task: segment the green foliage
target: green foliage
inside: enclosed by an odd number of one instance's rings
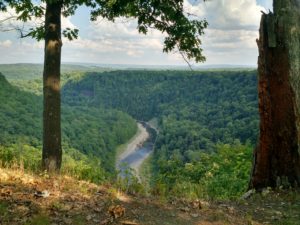
[[[225,71],[209,72],[165,71],[114,71],[101,73],[89,73],[79,81],[73,80],[67,83],[63,89],[63,103],[70,105],[83,105],[118,109],[129,114],[136,119],[147,121],[154,117],[158,118],[161,132],[157,144],[160,148],[164,146],[171,151],[178,147],[182,151],[202,149],[200,150],[211,151],[217,142],[230,143],[239,138],[243,144],[249,139],[252,144],[256,142],[258,131],[258,121],[256,75],[256,71]]]
[[[39,214],[34,216],[33,216],[31,220],[27,223],[24,224],[26,225],[50,225],[50,219],[48,215]]]
[[[0,221],[5,222],[7,222],[8,218],[7,218],[9,214],[9,203],[5,201],[1,200],[0,201]]]
[[[134,170],[126,165],[123,165],[121,166],[125,168],[123,169],[122,170],[122,177],[118,177],[115,185],[123,192],[131,194],[145,194],[145,187],[140,182],[136,175],[135,170]],[[120,171],[116,171],[118,172],[119,175],[120,173]]]
[[[63,90],[63,147],[65,151],[63,165],[63,170],[80,177],[84,177],[101,182],[102,178],[113,172],[116,146],[127,141],[136,132],[136,126],[132,118],[124,113],[126,113],[139,120],[148,120],[156,116],[159,129],[159,134],[156,142],[152,163],[153,180],[152,184],[154,193],[165,195],[182,196],[191,198],[202,197],[222,199],[237,197],[246,189],[250,172],[250,167],[252,147],[255,143],[258,132],[258,123],[256,77],[256,71],[205,71],[201,72],[173,71],[113,71],[101,73],[68,73]],[[41,97],[22,92],[8,83],[2,76],[0,99],[3,103],[3,108],[0,126],[4,127],[4,134],[0,135],[0,140],[15,144],[14,149],[27,148],[26,144],[40,150]],[[143,192],[143,188],[135,182],[124,181],[120,187],[133,192]],[[17,153],[8,152],[5,156],[7,162]],[[95,167],[106,169],[93,174]],[[27,112],[32,112],[30,118],[33,122],[28,121]],[[27,166],[35,169],[34,165]]]
[[[105,171],[105,177],[103,171],[101,171],[103,178],[114,174],[115,154],[117,146],[124,143],[134,135],[137,129],[135,121],[129,116],[117,110],[111,110],[97,109],[93,107],[74,107],[63,105],[62,114],[63,148],[65,152],[70,153],[66,157],[65,169],[82,178],[93,179],[90,177],[97,177],[93,174],[96,166]],[[11,85],[5,80],[4,76],[0,75],[0,99],[1,103],[0,114],[0,145],[5,146],[1,148],[0,157],[6,164],[23,161],[25,167],[35,171],[39,169],[39,164],[41,157],[40,148],[41,150],[42,128],[42,98],[33,94],[22,91]],[[84,153],[82,154],[74,153],[74,151]],[[94,160],[95,157],[100,160]]]
[[[67,40],[73,40],[77,38],[78,36],[79,30],[77,29],[66,28],[63,32],[63,36],[67,38],[69,39]]]
[[[91,158],[84,154],[73,148],[68,148],[64,147],[65,151],[63,155],[63,159],[61,173],[65,174],[70,175],[79,179],[89,180],[93,182],[99,183],[112,176],[104,170],[102,165],[100,159],[96,158]],[[19,168],[36,173],[41,172],[41,146],[36,148],[27,144],[17,143],[19,144],[12,144],[8,146],[0,146],[0,165],[10,168]]]
[[[256,71],[219,71],[211,72],[161,71],[115,71],[98,74],[92,73],[77,81],[72,80],[65,85],[63,91],[63,103],[75,106],[84,104],[89,106],[111,108],[115,108],[126,112],[140,120],[148,120],[154,117],[158,117],[159,133],[152,162],[152,169],[155,181],[153,182],[154,192],[160,194],[187,195],[192,198],[198,196],[221,198],[237,197],[246,189],[249,175],[252,147],[256,142],[258,131],[258,120],[256,78]]]
[[[178,159],[160,160],[159,163],[159,169],[160,173],[156,176],[156,188],[161,192],[169,193],[166,195],[193,198],[203,197],[208,198],[221,199],[236,198],[246,191],[250,175],[252,152],[252,146],[248,144],[242,145],[237,141],[234,145],[222,144],[217,145],[217,152],[213,153],[200,153],[200,160],[192,162],[184,163]],[[163,191],[159,190],[161,185]]]

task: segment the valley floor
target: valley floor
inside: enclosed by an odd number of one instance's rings
[[[125,162],[129,164],[128,166],[135,170],[137,175],[139,175],[139,169],[144,160],[149,156],[149,154],[145,154],[141,157],[136,157],[135,154],[136,152],[149,137],[149,133],[148,133],[146,128],[140,123],[137,123],[138,129],[138,130],[135,136],[127,143],[125,148],[117,157],[116,169],[119,170],[122,163],[123,162]]]
[[[299,224],[300,218],[300,193],[295,191],[277,193],[271,192],[264,195],[257,194],[248,200],[232,201],[204,201],[200,200],[194,201],[175,199],[167,201],[153,197],[141,197],[129,195],[120,192],[115,188],[110,185],[97,185],[83,181],[79,181],[69,177],[63,176],[59,176],[50,178],[45,175],[36,176],[27,174],[21,171],[0,168],[0,224],[38,224],[42,225],[53,224],[93,224],[104,225],[108,224],[141,225],[215,225],[232,224],[236,225],[255,224]],[[39,197],[40,192],[46,190],[50,194],[49,196]]]

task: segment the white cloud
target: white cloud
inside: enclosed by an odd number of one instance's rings
[[[258,5],[255,0],[218,0],[213,0],[204,2],[202,1],[197,1],[197,4],[191,4],[189,0],[185,0],[184,5],[187,11],[192,13],[200,18],[206,18],[209,23],[209,27],[215,29],[229,30],[238,29],[257,29],[260,19],[260,11],[264,9],[263,7]]]
[[[79,33],[80,37],[76,40],[71,42],[63,38],[63,61],[95,62],[102,63],[162,64],[185,64],[180,55],[171,53],[169,55],[162,53],[164,35],[155,30],[150,30],[147,35],[139,34],[136,28],[137,24],[136,20],[118,19],[113,23],[106,20],[100,20],[96,22],[91,22],[82,29],[79,24],[73,24],[69,18],[62,18],[62,28],[79,28],[86,33]],[[185,0],[184,7],[189,13],[193,14],[192,18],[206,18],[209,23],[206,33],[202,38],[204,54],[207,58],[207,63],[216,63],[221,64],[225,63],[236,64],[255,64],[257,56],[257,48],[255,40],[258,36],[258,29],[261,13],[259,12],[265,9],[253,0],[213,0],[204,2],[201,0]],[[13,45],[15,49],[14,56],[19,51],[20,56],[23,47],[27,49],[31,46],[31,51],[36,55],[42,51],[43,47],[43,43],[33,44],[35,42],[29,41],[14,42]],[[4,15],[0,14],[0,19]],[[6,40],[2,38],[2,43]]]
[[[81,53],[88,54],[88,52],[93,53],[93,57],[98,54],[101,59],[105,54],[105,57],[114,53],[115,57],[111,63],[116,63],[117,58],[123,58],[125,62],[128,59],[132,59],[132,63],[136,62],[137,58],[145,62],[148,58],[149,52],[153,54],[161,54],[163,46],[162,41],[164,36],[159,32],[151,29],[147,35],[139,34],[136,28],[137,24],[136,20],[117,19],[115,23],[105,20],[100,20],[95,22],[91,22],[88,30],[84,37],[80,37],[76,40],[70,42],[64,39],[64,48],[69,50],[74,49],[81,51]]]
[[[12,46],[12,41],[8,40],[4,40],[6,41],[0,41],[0,47],[3,47],[8,48]]]
[[[255,0],[216,0],[203,2],[199,1],[195,4],[190,3],[194,1],[185,0],[184,5],[185,10],[193,15],[192,18],[206,18],[209,23],[209,27],[206,31],[206,35],[202,37],[204,53],[207,57],[208,63],[216,63],[216,55],[226,54],[226,60],[241,52],[248,52],[249,54],[243,53],[244,60],[238,60],[234,59],[231,63],[237,63],[256,64],[257,47],[255,40],[258,36],[258,29],[261,13],[264,7],[258,5]],[[161,64],[178,63],[184,63],[183,59],[177,54],[171,54],[169,55],[161,53],[163,48],[163,41],[164,35],[157,31],[153,30],[146,35],[139,34],[136,28],[137,24],[136,20],[120,19],[113,23],[103,19],[91,24],[85,37],[78,40],[67,44],[70,48],[72,47],[82,49],[82,51],[89,51],[96,55],[99,54],[99,59],[102,54],[113,54],[121,56],[127,60],[131,58],[134,63],[139,58],[139,63],[144,63],[150,60],[154,63],[157,63],[155,56],[160,55],[159,59]],[[225,60],[219,58],[222,64]],[[164,57],[163,61],[160,60]]]
[[[254,0],[215,0],[203,2],[198,0],[195,4],[191,4],[191,2],[196,2],[186,0],[184,5],[187,10],[200,18],[206,18],[209,24],[208,29],[204,32],[206,33],[202,38],[204,53],[207,59],[208,64],[212,63],[247,64],[256,64],[257,58],[257,51],[256,38],[258,38],[258,29],[261,16],[261,11],[265,9]]]
[[[62,17],[61,19],[61,23],[62,29],[63,29],[69,28],[74,29],[78,27],[76,26],[71,22],[70,17]]]

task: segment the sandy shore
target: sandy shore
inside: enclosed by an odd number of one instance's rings
[[[137,123],[138,127],[138,131],[136,136],[129,142],[122,153],[117,156],[116,164],[116,168],[119,169],[119,163],[130,155],[134,153],[138,147],[144,143],[149,137],[149,133],[147,132],[146,128],[141,125],[143,124]],[[129,167],[133,168],[138,174],[138,168],[144,160],[143,158],[143,160],[140,160]],[[146,156],[145,158],[147,158]]]

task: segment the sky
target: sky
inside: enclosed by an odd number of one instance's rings
[[[185,62],[179,54],[175,52],[167,54],[162,52],[164,35],[155,30],[151,30],[147,35],[139,34],[136,29],[137,24],[135,19],[119,19],[114,23],[101,19],[95,22],[89,22],[89,9],[82,7],[77,10],[75,15],[71,17],[62,19],[62,24],[63,28],[79,28],[79,36],[77,40],[71,41],[63,39],[62,58],[62,62],[109,64],[159,65],[185,65]],[[261,11],[267,11],[272,8],[272,0],[211,0],[204,2],[201,0],[185,0],[184,7],[186,11],[196,15],[199,19],[204,18],[208,21],[209,25],[201,39],[202,43],[203,53],[206,57],[206,62],[202,65],[209,65],[222,64],[256,66],[258,53],[256,42],[261,14]],[[33,40],[29,38],[20,39],[18,33],[14,32],[0,32],[0,64],[7,63],[42,63],[44,43]],[[7,13],[0,12],[0,21],[7,17]]]

